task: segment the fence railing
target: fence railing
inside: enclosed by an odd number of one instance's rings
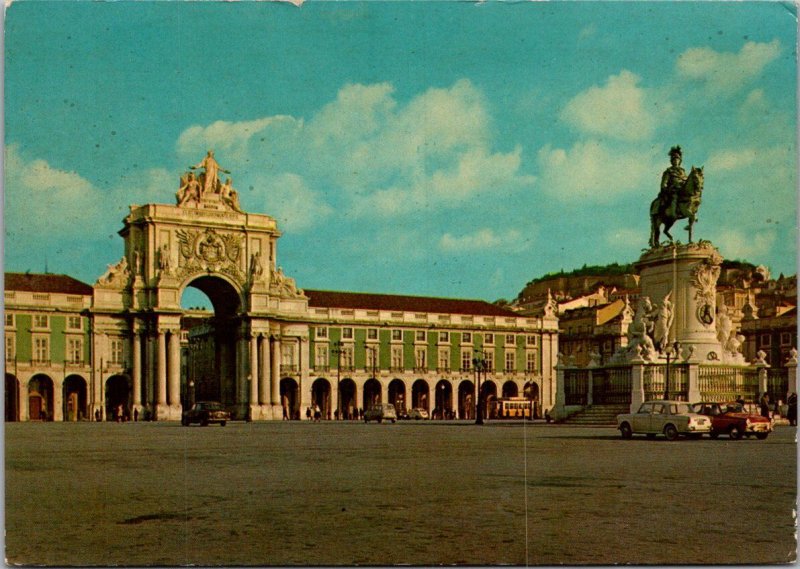
[[[663,399],[667,386],[666,382],[667,378],[667,368],[666,364],[646,365],[643,371],[643,387],[645,400]],[[688,401],[688,365],[684,364],[669,365],[669,383],[668,396],[670,400]]]
[[[727,366],[699,366],[698,388],[702,399],[713,401],[734,401],[741,396],[747,401],[758,401],[759,395],[758,369]]]
[[[565,405],[587,405],[588,396],[588,371],[582,369],[578,370],[574,369],[564,371],[564,381]]]
[[[630,366],[624,367],[616,367],[596,368],[592,370],[592,398],[593,404],[599,405],[604,404],[628,404],[631,402],[632,384],[632,371]]]
[[[767,371],[767,390],[771,402],[776,403],[780,401],[786,402],[788,389],[789,377],[787,368],[769,368]]]

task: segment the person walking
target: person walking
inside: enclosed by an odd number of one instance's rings
[[[315,422],[319,422],[321,418],[321,411],[320,407],[316,404],[314,406],[314,418]]]
[[[310,407],[307,407],[306,414],[307,420],[311,420],[312,416],[312,412]]]
[[[764,392],[760,400],[760,412],[761,416],[766,418],[770,418],[769,400],[769,396],[767,392]]]
[[[787,401],[788,405],[788,418],[790,426],[797,426],[797,394],[793,391],[789,396]]]

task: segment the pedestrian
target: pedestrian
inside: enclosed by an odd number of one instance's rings
[[[336,409],[334,411],[334,420],[339,420],[339,411],[340,410]]]
[[[737,395],[736,402],[736,403],[740,405],[742,409],[742,411],[744,411],[745,405],[745,399],[741,396],[743,395]]]
[[[134,408],[133,416],[134,418],[134,422],[138,422],[139,412],[138,408]]]
[[[284,405],[282,409],[283,409],[283,420],[288,420],[288,411],[286,406]]]
[[[770,418],[769,400],[769,396],[767,392],[764,392],[760,400],[760,412],[761,416],[766,418]]]
[[[791,426],[797,426],[797,395],[794,391],[788,396],[788,419]]]
[[[549,409],[546,409],[544,413],[545,419],[548,424],[552,421],[552,418],[550,414]]]
[[[94,414],[95,420],[96,422],[100,422],[100,410],[98,409],[96,409]]]
[[[315,422],[319,422],[321,418],[321,412],[320,407],[316,404],[315,403],[314,410],[314,418]]]
[[[307,406],[306,415],[307,420],[311,420],[312,414],[311,408]]]

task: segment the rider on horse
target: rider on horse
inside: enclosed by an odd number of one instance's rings
[[[684,187],[687,179],[687,175],[685,171],[681,166],[682,158],[682,151],[680,146],[673,146],[669,152],[671,166],[664,171],[661,182],[661,189],[658,198],[660,202],[659,210],[663,216],[676,217],[677,199],[678,192]]]

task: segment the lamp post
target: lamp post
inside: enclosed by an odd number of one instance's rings
[[[670,368],[670,362],[673,355],[677,360],[680,350],[680,344],[676,339],[672,344],[667,346],[664,351],[667,359],[666,365],[665,384],[664,399],[669,400],[669,389],[671,369]]]
[[[372,378],[377,381],[377,376],[376,378],[377,373],[376,369],[377,355],[377,346],[371,346],[364,342],[365,351],[369,351],[372,355],[371,361],[372,365],[371,366]],[[383,401],[380,402],[383,403]]]
[[[341,355],[343,352],[343,344],[340,340],[333,343],[334,348],[332,350],[333,353],[337,355],[337,406],[338,416],[337,420],[341,419],[342,415],[341,392],[340,384],[341,366]]]
[[[483,425],[484,422],[483,417],[481,390],[481,374],[483,373],[485,378],[486,371],[488,370],[488,363],[486,357],[486,352],[481,350],[475,350],[472,362],[475,369],[477,381],[476,383],[477,393],[475,398],[476,404],[476,416],[475,425]]]
[[[195,387],[195,383],[193,379],[190,379],[189,384],[188,382],[189,392],[189,406],[191,409],[194,405],[195,401],[195,393],[194,389]]]

